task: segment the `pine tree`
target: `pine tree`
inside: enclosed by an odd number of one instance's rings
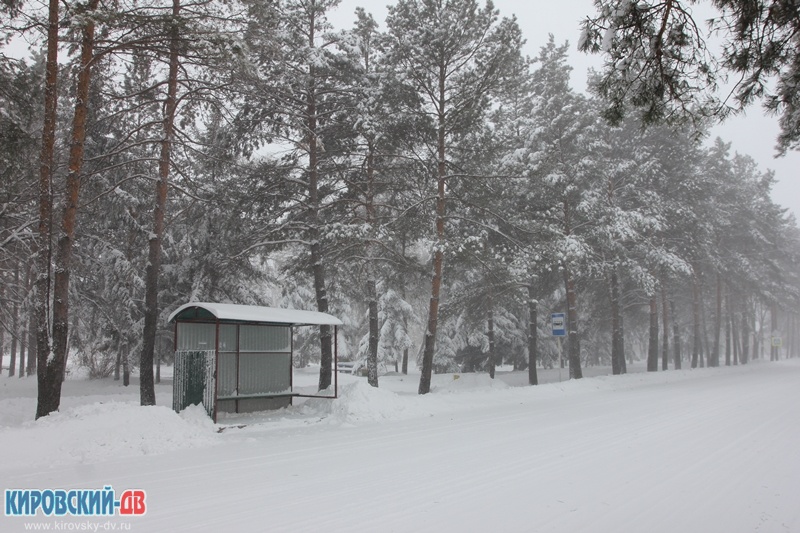
[[[796,36],[800,30],[800,6],[791,0],[710,0],[717,14],[706,28],[692,16],[691,0],[652,1],[596,0],[597,12],[585,19],[579,49],[604,55],[608,61],[597,87],[609,103],[607,117],[616,120],[623,118],[626,106],[634,107],[646,124],[663,120],[689,120],[701,127],[707,116],[726,116],[730,111],[744,108],[761,98],[767,110],[780,116],[781,133],[777,144],[780,151],[797,148],[800,137],[800,116],[797,112],[798,70],[800,66]],[[731,106],[715,93],[719,84],[729,76],[737,81],[734,87],[735,105]],[[708,44],[712,35],[722,38],[718,53]]]
[[[447,195],[448,179],[453,170],[449,166],[449,152],[455,136],[466,133],[483,119],[488,110],[491,96],[501,88],[504,74],[514,63],[514,58],[518,57],[521,41],[516,21],[505,19],[500,22],[491,2],[479,9],[476,0],[461,0],[443,3],[436,0],[401,0],[390,8],[387,19],[389,59],[403,78],[418,91],[421,107],[414,112],[430,118],[433,135],[420,143],[428,149],[427,158],[435,168],[436,197],[435,218],[435,237],[431,291],[419,389],[421,395],[429,392],[433,367],[446,241]]]

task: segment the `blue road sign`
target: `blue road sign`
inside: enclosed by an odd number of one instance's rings
[[[565,313],[551,313],[551,318],[552,336],[566,336],[566,326]]]

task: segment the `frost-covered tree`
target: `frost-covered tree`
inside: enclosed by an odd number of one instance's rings
[[[612,0],[595,0],[596,12],[586,18],[578,48],[585,51],[603,54],[608,60],[598,87],[609,103],[607,117],[620,119],[628,105],[637,109],[645,122],[688,118],[701,124],[704,117],[716,115],[724,116],[732,109],[741,109],[761,98],[768,111],[779,116],[781,131],[778,141],[779,152],[797,148],[800,137],[800,120],[797,111],[797,97],[800,63],[798,36],[800,32],[800,7],[792,0],[711,0],[704,2],[689,0],[646,1]],[[736,80],[733,90],[735,104],[728,103],[725,92],[720,96],[716,93],[718,86],[729,77]],[[697,3],[711,5],[713,14],[707,25],[697,17],[693,8]],[[721,40],[721,46],[715,46],[714,40]]]
[[[349,104],[333,116],[339,127],[339,145],[349,169],[342,175],[346,190],[337,204],[337,219],[342,221],[332,228],[339,243],[330,255],[332,263],[349,266],[340,270],[343,277],[352,277],[355,284],[365,283],[363,287],[354,287],[349,292],[366,300],[368,317],[366,340],[360,344],[359,355],[366,363],[368,383],[377,387],[379,354],[383,345],[381,319],[381,302],[394,302],[400,294],[393,287],[392,268],[402,271],[408,267],[409,260],[398,243],[407,238],[404,234],[409,225],[407,220],[415,210],[412,204],[416,199],[408,190],[409,164],[400,155],[405,147],[414,144],[418,123],[413,115],[402,111],[415,105],[416,94],[407,86],[395,79],[386,58],[383,34],[379,33],[376,21],[362,9],[358,9],[355,27],[340,41],[347,62],[339,68],[348,71],[347,91]],[[392,292],[393,297],[386,301],[383,292]]]
[[[340,159],[338,125],[333,117],[349,102],[343,75],[350,72],[337,46],[343,35],[332,32],[326,13],[338,4],[338,0],[293,0],[276,4],[249,2],[251,20],[246,36],[251,56],[252,69],[245,77],[246,102],[242,107],[239,119],[245,134],[257,145],[271,140],[282,152],[280,166],[289,171],[284,181],[275,181],[266,200],[277,210],[268,214],[269,219],[253,249],[299,242],[308,246],[307,267],[313,276],[317,311],[330,311],[327,255],[331,245],[326,232],[328,212],[337,199]],[[331,326],[320,326],[321,361],[319,387],[325,389],[331,385],[332,359]]]
[[[28,347],[28,361],[35,361],[35,342],[32,346],[25,334],[31,314],[32,293],[29,279],[32,265],[29,259],[35,249],[36,198],[37,189],[35,179],[38,142],[35,134],[42,98],[38,88],[41,84],[42,62],[37,60],[31,64],[24,61],[1,57],[0,62],[0,168],[0,244],[0,345],[5,349],[4,341],[8,340],[13,367],[17,344],[21,347],[20,353],[22,357]],[[18,373],[20,377],[26,375],[22,359]]]
[[[433,135],[420,139],[421,159],[432,166],[436,189],[435,228],[431,292],[419,390],[421,394],[429,393],[435,348],[444,259],[444,247],[446,243],[447,195],[448,181],[454,170],[450,163],[450,152],[457,137],[480,124],[488,112],[492,96],[503,87],[502,80],[519,55],[521,40],[519,28],[513,19],[499,20],[491,1],[481,8],[475,0],[402,0],[390,7],[387,19],[389,57],[402,79],[417,90],[422,105],[416,112],[431,122]]]
[[[536,203],[541,211],[550,250],[548,254],[556,260],[563,279],[565,289],[568,332],[568,355],[571,378],[581,378],[580,333],[578,315],[577,272],[591,256],[591,249],[586,239],[588,204],[584,201],[590,190],[591,183],[597,176],[593,154],[599,141],[596,117],[585,97],[575,93],[569,86],[569,67],[566,62],[566,45],[558,47],[552,37],[549,42],[540,52],[539,65],[534,73],[534,94],[535,100],[525,146],[517,156],[523,167],[522,172],[531,179],[530,185],[535,188]]]

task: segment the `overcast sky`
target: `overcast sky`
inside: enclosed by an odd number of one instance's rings
[[[570,62],[574,69],[572,75],[573,87],[580,91],[586,91],[586,73],[589,68],[599,69],[602,64],[602,58],[577,52],[576,46],[580,33],[580,21],[594,12],[593,0],[493,0],[501,16],[509,17],[515,14],[523,34],[527,41],[524,53],[530,56],[537,56],[540,48],[547,42],[548,34],[552,33],[559,44],[569,40],[570,47]],[[800,152],[794,151],[779,159],[773,158],[775,151],[774,146],[778,133],[777,118],[764,116],[760,107],[754,106],[748,110],[747,115],[730,119],[712,130],[712,139],[718,136],[732,144],[732,151],[749,155],[758,162],[762,170],[774,169],[778,181],[773,190],[773,199],[779,204],[790,209],[800,219]],[[389,0],[342,0],[338,10],[330,16],[331,22],[338,27],[350,27],[355,19],[354,10],[359,5],[372,13],[378,23],[385,29],[386,5],[394,3]]]

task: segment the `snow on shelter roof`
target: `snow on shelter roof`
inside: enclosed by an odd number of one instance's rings
[[[181,306],[169,316],[169,322],[179,319],[214,318],[221,321],[250,322],[290,325],[331,325],[338,326],[344,323],[332,315],[320,312],[246,305],[200,302],[191,302]]]

